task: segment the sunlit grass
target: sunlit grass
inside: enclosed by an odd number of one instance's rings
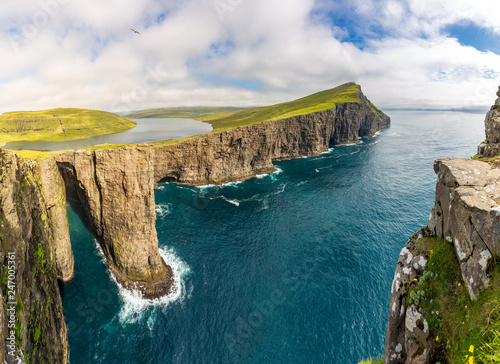
[[[127,130],[136,126],[136,122],[104,111],[70,108],[60,108],[51,110],[37,111],[30,111],[10,112],[0,115],[0,143],[15,141],[40,141],[38,140],[50,141],[69,140],[119,132]]]
[[[258,123],[271,120],[279,120],[301,115],[308,114],[333,108],[339,103],[360,102],[359,95],[360,91],[359,86],[353,83],[348,83],[332,89],[316,93],[312,95],[293,101],[270,106],[261,107],[241,110],[219,114],[210,115],[196,118],[198,120],[210,123],[213,127],[215,132]]]
[[[429,324],[432,338],[439,338],[436,342],[440,363],[500,363],[500,266],[494,262],[490,267],[490,273],[492,277],[489,288],[481,293],[476,301],[472,301],[469,297],[461,276],[460,268],[453,244],[440,239],[432,238],[424,238],[419,241],[417,248],[419,252],[425,254],[429,259],[425,274],[426,278],[420,280],[418,284],[410,288],[410,293],[421,291],[423,296],[416,305],[424,314]]]

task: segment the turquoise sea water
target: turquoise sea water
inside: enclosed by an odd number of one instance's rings
[[[433,161],[438,157],[471,157],[484,137],[483,114],[444,112],[389,111],[393,125],[372,138],[364,138],[360,144],[335,147],[320,156],[275,163],[277,173],[223,186],[188,187],[162,183],[156,194],[156,202],[159,206],[156,222],[162,254],[174,268],[178,281],[178,294],[159,302],[148,302],[121,291],[110,277],[98,249],[81,217],[81,209],[76,205],[68,207],[75,264],[75,279],[63,287],[63,300],[66,319],[68,323],[71,363],[357,363],[360,359],[383,354],[391,282],[399,252],[410,236],[426,224],[433,203],[436,177],[433,171]]]

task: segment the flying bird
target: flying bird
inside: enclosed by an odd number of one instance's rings
[[[130,29],[130,30],[139,35],[141,35],[139,32],[131,28]]]

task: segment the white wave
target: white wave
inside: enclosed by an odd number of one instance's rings
[[[282,173],[283,171],[281,168],[277,167],[276,166],[276,170],[270,174],[277,175],[278,175]]]
[[[245,181],[239,180],[241,181],[236,181],[224,183],[223,182],[222,187],[239,187],[237,186]]]
[[[328,150],[319,154],[319,155],[323,155],[328,154],[334,151],[335,148],[331,147],[333,148],[328,148]]]
[[[279,194],[284,192],[287,185],[287,183],[286,183],[281,186],[282,188],[281,190],[276,192],[275,194]]]
[[[316,173],[317,173],[321,172],[317,169],[315,169]]]
[[[168,215],[172,212],[171,211],[173,205],[170,203],[160,203],[155,209],[156,214],[161,217],[163,217]]]
[[[232,205],[238,206],[240,205],[240,201],[233,199],[229,199],[224,196],[222,196],[222,199],[229,203],[234,204]]]
[[[309,181],[303,181],[299,183],[298,182],[297,186],[301,186],[307,183]]]
[[[341,144],[337,146],[343,147],[342,146],[346,147],[349,146],[353,146],[358,145],[363,143],[363,140],[360,139],[358,142],[353,143]]]
[[[107,264],[105,256],[101,246],[95,237],[93,237],[93,240],[95,244],[96,252],[100,259],[103,264]]]
[[[220,186],[213,184],[207,184],[205,185],[198,185],[194,186],[194,187],[199,189],[203,191],[211,188],[218,187]]]
[[[164,259],[165,263],[172,268],[174,281],[174,286],[171,294],[157,299],[146,299],[142,297],[142,293],[137,290],[126,290],[117,283],[119,287],[119,294],[123,304],[118,316],[120,323],[131,323],[136,322],[144,317],[144,315],[148,308],[165,307],[175,302],[180,303],[184,301],[187,292],[185,279],[190,272],[190,267],[177,256],[173,248],[169,248],[159,247],[160,256]]]

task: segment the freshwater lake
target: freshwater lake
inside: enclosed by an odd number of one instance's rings
[[[211,125],[193,119],[177,118],[150,118],[148,119],[131,119],[137,122],[137,126],[131,129],[118,133],[96,136],[88,138],[63,141],[37,141],[29,142],[23,141],[7,143],[3,148],[13,150],[24,150],[55,151],[77,149],[90,147],[98,145],[112,144],[144,143],[169,139],[176,139],[206,133],[212,131]]]

